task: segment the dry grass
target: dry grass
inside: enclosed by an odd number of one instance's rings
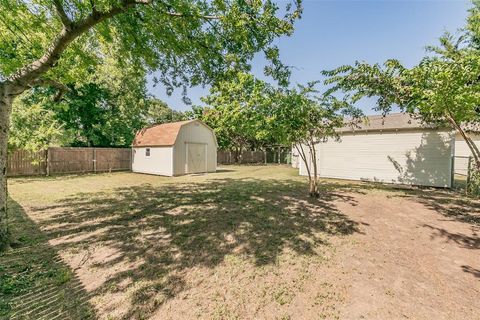
[[[5,266],[6,279],[16,290],[0,292],[0,311],[9,316],[16,310],[18,318],[41,318],[37,312],[39,305],[45,319],[51,319],[53,313],[60,319],[84,319],[90,317],[105,319],[282,319],[341,318],[338,306],[343,304],[349,284],[336,279],[343,274],[335,258],[339,245],[356,243],[355,234],[362,236],[366,225],[353,218],[359,197],[368,197],[373,194],[382,199],[393,196],[399,199],[411,199],[441,214],[462,221],[478,218],[471,211],[473,204],[448,193],[401,190],[391,187],[330,181],[323,184],[321,199],[311,199],[306,195],[307,183],[293,168],[274,166],[242,167],[228,166],[214,174],[177,177],[173,178],[127,173],[23,179],[12,179],[9,184],[14,212],[12,218],[19,247],[0,257],[0,265]],[[38,289],[40,293],[33,307],[24,297]],[[437,200],[455,198],[456,202]],[[477,238],[470,238],[474,245]],[[42,295],[48,289],[51,294]]]
[[[99,318],[146,318],[157,315],[161,318],[177,318],[180,312],[183,318],[233,319],[266,315],[280,318],[289,316],[289,308],[305,290],[319,266],[326,263],[332,254],[328,238],[332,235],[349,234],[356,231],[356,224],[325,201],[313,200],[305,196],[306,186],[304,179],[297,176],[295,170],[284,167],[229,167],[214,174],[171,178],[125,173],[12,180],[10,186],[12,196],[28,213],[49,241],[49,245],[58,253],[82,283]],[[333,311],[325,307],[330,299],[330,286],[325,286],[326,290],[310,307],[320,314],[330,315]]]

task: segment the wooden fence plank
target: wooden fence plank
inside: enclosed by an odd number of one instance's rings
[[[127,171],[131,171],[132,155],[130,148],[99,148],[65,147],[52,147],[47,150],[34,153],[23,150],[17,150],[9,153],[7,164],[7,176],[14,176],[45,175],[56,174],[68,174],[98,172]],[[241,159],[241,163],[267,163],[265,151],[243,151]],[[217,160],[218,164],[233,164],[235,161],[232,151],[218,150],[217,155]]]
[[[54,174],[64,174],[115,171],[130,170],[131,156],[131,148],[85,148],[63,147],[52,147],[45,151],[34,153],[23,150],[17,150],[12,152],[8,155],[7,168],[7,176],[14,176],[45,175]]]
[[[35,153],[22,150],[16,150],[9,153],[7,159],[7,176],[16,176],[39,175],[46,175],[46,151],[35,152]]]
[[[241,157],[241,163],[263,163],[265,162],[264,153],[263,151],[243,151]],[[233,154],[233,152],[226,150],[218,150],[217,153],[217,163],[220,164],[234,164],[235,162],[235,158]]]

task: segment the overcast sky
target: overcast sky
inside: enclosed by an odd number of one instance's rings
[[[286,37],[277,40],[283,63],[293,66],[292,83],[304,83],[321,78],[320,71],[326,69],[332,69],[340,65],[351,64],[358,60],[362,60],[372,63],[382,62],[390,58],[399,59],[405,66],[414,66],[425,54],[425,46],[435,44],[439,36],[446,31],[454,32],[464,26],[470,2],[458,0],[443,1],[399,0],[395,1],[385,0],[358,1],[330,0],[304,0],[304,12],[301,20],[296,23],[294,35]],[[165,88],[160,86],[154,87],[149,81],[149,92],[168,103],[174,109],[183,111],[191,108],[182,102],[180,90],[169,97],[165,94]],[[199,98],[208,93],[208,88],[190,88],[188,94],[194,104],[200,104]],[[265,63],[261,56],[253,61],[253,72],[257,77],[268,80],[263,75],[263,67]],[[371,101],[362,101],[359,106],[368,114],[374,113],[371,109]],[[282,6],[287,2],[277,1]]]

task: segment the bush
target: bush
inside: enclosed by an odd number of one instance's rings
[[[480,169],[476,168],[472,163],[469,167],[469,171],[468,175],[467,184],[466,189],[467,187],[467,193],[474,196],[480,196]]]

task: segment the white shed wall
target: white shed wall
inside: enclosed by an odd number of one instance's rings
[[[132,171],[135,172],[153,174],[169,176],[173,176],[173,147],[150,147],[150,156],[146,156],[146,147],[137,147],[133,148],[132,163]]]
[[[300,164],[301,160],[302,161],[299,155],[298,150],[294,147],[296,146],[292,146],[291,153],[291,166],[294,168],[299,168]]]
[[[377,132],[347,134],[342,135],[340,143],[332,140],[317,145],[318,168],[320,177],[384,182],[443,187],[451,187],[453,144],[453,132],[423,131]],[[300,175],[307,175],[305,164],[300,160]]]
[[[455,173],[465,175],[467,175],[468,167],[468,159],[472,154],[465,141],[459,133],[456,133],[455,138]],[[470,136],[475,143],[476,143],[477,147],[480,147],[480,135],[474,134]]]
[[[186,173],[186,143],[203,143],[207,145],[207,172],[215,172],[217,163],[217,147],[214,133],[206,126],[196,121],[183,125],[181,128],[174,146],[174,156],[173,171],[174,175],[181,175]]]

